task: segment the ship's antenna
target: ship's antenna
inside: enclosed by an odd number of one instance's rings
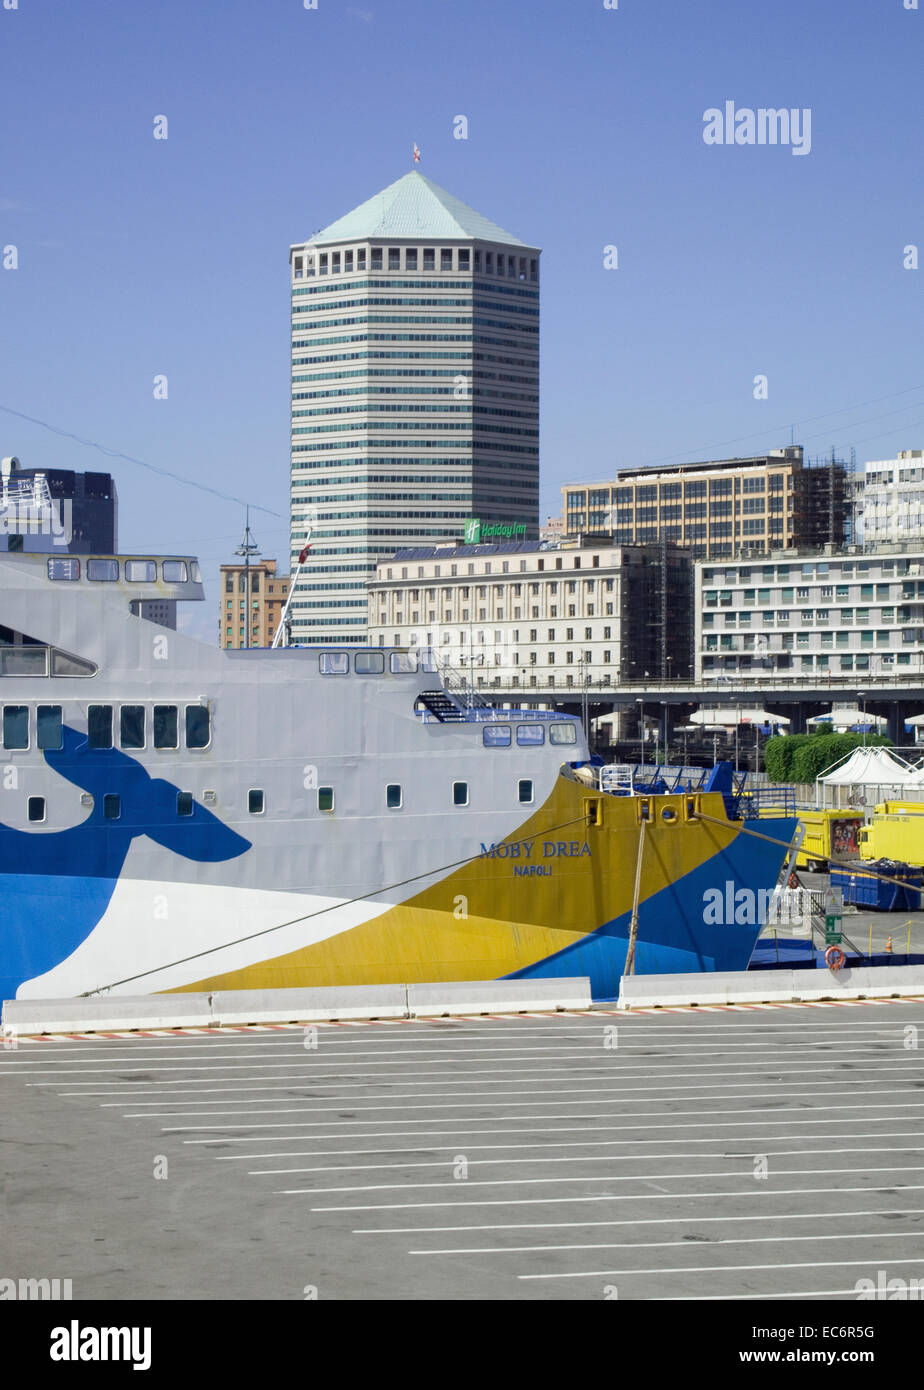
[[[241,545],[235,550],[235,554],[244,558],[245,578],[245,648],[250,648],[251,621],[250,572],[250,557],[259,555],[259,547],[254,543],[249,524],[249,505],[245,510],[245,534]]]

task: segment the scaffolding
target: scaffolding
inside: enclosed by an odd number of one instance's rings
[[[794,500],[792,546],[796,550],[816,550],[828,546],[842,547],[852,541],[856,467],[855,451],[851,450],[849,461],[838,457],[833,445],[829,456],[804,459],[802,467],[793,477],[795,496]]]

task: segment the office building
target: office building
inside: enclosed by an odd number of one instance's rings
[[[779,548],[844,544],[850,540],[851,512],[848,484],[849,465],[837,460],[804,461],[802,446],[792,446],[756,457],[621,470],[608,482],[566,484],[562,489],[565,532],[570,536],[609,535],[615,544],[650,543],[661,539],[684,547],[696,558],[729,558],[735,555],[764,554]]]
[[[290,251],[292,312],[291,548],[293,565],[311,526],[312,551],[293,596],[291,612],[294,641],[353,642],[365,638],[368,582],[375,576],[376,564],[400,547],[462,538],[467,518],[525,526],[527,538],[536,538],[538,522],[539,249],[525,244],[414,171]]]
[[[905,450],[899,452],[895,459],[867,462],[864,467],[863,488],[857,501],[864,544],[876,545],[881,542],[911,543],[924,541],[924,450]]]
[[[24,467],[18,458],[10,456],[0,460],[0,553],[38,553],[113,555],[118,551],[117,496],[114,482],[110,474],[59,469],[37,469]]]

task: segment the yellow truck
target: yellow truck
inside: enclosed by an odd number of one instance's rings
[[[924,802],[888,801],[876,805],[872,819],[860,832],[859,851],[861,858],[870,860],[889,859],[919,866],[924,865]]]
[[[813,872],[826,870],[832,854],[839,859],[856,857],[859,851],[864,816],[856,811],[827,809],[798,809],[796,815],[805,832],[795,866]],[[766,818],[780,813],[771,806],[760,807],[759,815]]]

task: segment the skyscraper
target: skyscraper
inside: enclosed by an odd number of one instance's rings
[[[416,172],[409,173],[310,239],[291,246],[292,346],[291,542],[293,569],[310,523],[312,545],[289,609],[294,641],[363,641],[367,626],[366,583],[374,578],[377,561],[416,542],[427,545],[461,536],[466,519],[525,524],[527,538],[536,536],[538,523],[539,249],[526,245]]]

